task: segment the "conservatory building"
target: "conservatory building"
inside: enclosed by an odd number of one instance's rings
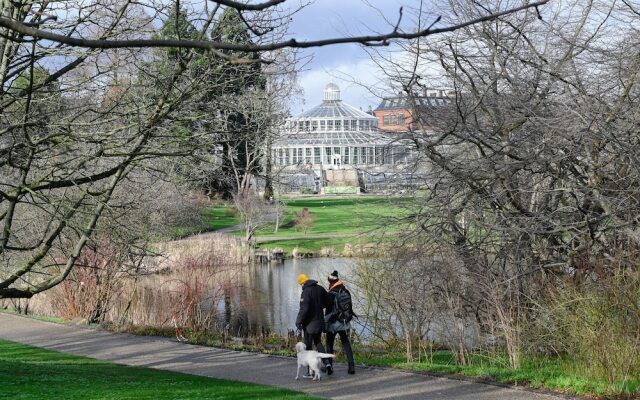
[[[341,101],[339,87],[331,82],[324,89],[324,99],[322,103],[297,116],[286,120],[279,138],[272,146],[272,159],[274,164],[281,169],[302,169],[318,171],[341,169],[368,169],[406,163],[408,154],[399,147],[392,145],[392,138],[378,131],[377,121],[376,117]]]

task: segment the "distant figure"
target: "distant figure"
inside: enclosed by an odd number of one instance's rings
[[[302,292],[300,300],[300,308],[296,320],[296,327],[303,331],[306,350],[312,350],[312,345],[315,345],[318,352],[325,353],[325,350],[321,340],[321,336],[324,329],[324,311],[329,301],[329,296],[326,290],[315,281],[310,279],[306,274],[300,274],[298,278],[298,284],[302,286]],[[329,359],[322,359],[325,366],[330,366]]]
[[[348,374],[355,374],[355,367],[352,348],[350,342],[349,337],[351,326],[350,322],[354,315],[350,293],[339,279],[337,271],[334,271],[328,276],[330,301],[327,307],[325,316],[327,344],[327,353],[333,353],[334,345],[336,334],[340,336],[341,343],[347,359],[348,365]],[[331,365],[326,369],[329,376],[332,372]],[[329,364],[333,361],[329,359]]]

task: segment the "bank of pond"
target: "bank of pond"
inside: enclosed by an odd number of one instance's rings
[[[176,327],[189,343],[282,355],[293,355],[293,346],[299,339],[294,332],[294,322],[299,308],[300,288],[296,278],[302,272],[326,286],[327,275],[336,269],[354,295],[355,312],[360,316],[353,321],[351,335],[358,364],[398,368],[431,373],[461,375],[498,382],[542,388],[588,396],[619,398],[637,396],[640,390],[640,378],[632,374],[624,379],[611,379],[604,374],[596,374],[585,367],[585,361],[572,354],[541,349],[523,349],[518,368],[513,368],[501,339],[487,334],[472,323],[458,330],[460,322],[455,316],[444,314],[432,317],[421,326],[421,337],[408,342],[398,320],[383,321],[385,330],[380,328],[381,321],[376,320],[375,302],[369,300],[357,284],[359,267],[371,260],[351,258],[288,259],[279,264],[249,265],[220,267],[220,260],[211,258],[195,259],[189,248],[182,256],[172,261],[180,267],[170,271],[119,280],[119,286],[110,289],[114,294],[100,323],[109,329],[137,334],[176,337]],[[78,276],[54,289],[31,299],[28,308],[22,307],[20,311],[57,316],[79,323],[87,322],[91,304],[83,304],[81,294],[88,295],[90,276]],[[76,290],[73,284],[83,278],[83,290]],[[341,347],[336,343],[339,360],[343,360]],[[77,314],[69,314],[75,306]],[[457,339],[463,351],[456,347]]]

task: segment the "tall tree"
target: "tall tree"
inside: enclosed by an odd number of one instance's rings
[[[632,160],[639,160],[637,131],[638,115],[634,108],[638,101],[639,53],[637,30],[638,15],[613,3],[595,0],[584,2],[565,2],[538,14],[534,10],[467,27],[428,43],[419,39],[405,46],[412,63],[392,65],[387,71],[396,70],[395,82],[420,104],[415,94],[431,83],[420,75],[434,73],[421,68],[425,65],[438,66],[439,79],[449,84],[457,94],[441,114],[415,112],[421,129],[406,133],[419,156],[427,195],[415,196],[417,208],[409,215],[416,229],[411,235],[434,256],[448,253],[460,265],[464,283],[459,293],[469,317],[477,319],[483,330],[502,333],[512,366],[518,368],[523,344],[523,327],[535,320],[534,305],[543,303],[543,294],[563,290],[568,281],[581,286],[593,282],[604,284],[622,271],[638,270],[636,261],[640,248],[638,229],[640,168]],[[470,18],[492,11],[471,1],[456,3],[456,13]],[[621,20],[628,29],[620,36]]]
[[[222,150],[222,164],[215,177],[212,190],[227,199],[249,187],[252,178],[260,172],[260,160],[264,144],[260,138],[265,136],[259,130],[270,128],[264,123],[269,120],[269,116],[259,114],[270,112],[265,103],[257,107],[238,107],[238,102],[233,99],[251,92],[254,97],[265,97],[266,76],[262,73],[262,65],[257,63],[232,64],[216,59],[212,61],[221,66],[212,73],[225,77],[225,84],[218,87],[210,94],[217,99],[215,106],[220,117],[224,132],[221,144]],[[211,33],[212,40],[244,45],[253,45],[251,33],[241,17],[238,10],[226,8]],[[255,60],[260,59],[260,54],[255,52],[251,53],[243,51],[223,50],[222,52],[229,57],[238,59]]]
[[[193,118],[193,105],[212,95],[224,102],[225,95],[251,88],[256,91],[265,85],[255,65],[261,52],[289,48],[320,46],[341,43],[385,44],[394,39],[408,39],[456,29],[478,21],[462,20],[439,31],[425,30],[407,33],[396,29],[387,34],[303,42],[260,34],[260,42],[253,44],[248,32],[261,29],[266,32],[290,19],[291,14],[281,8],[285,0],[246,3],[229,0],[214,1],[212,6],[199,10],[194,39],[183,38],[181,22],[176,23],[176,38],[157,37],[156,20],[171,6],[153,1],[92,2],[71,12],[66,2],[0,0],[0,168],[0,297],[30,297],[62,282],[70,273],[100,227],[100,221],[112,219],[132,204],[114,203],[114,195],[134,172],[141,168],[162,173],[149,160],[183,156],[189,151],[183,145],[186,141],[173,134],[175,122]],[[162,86],[150,86],[137,79],[121,79],[122,74],[149,73],[148,61],[158,56],[148,49],[157,47],[206,50],[220,59],[225,71],[215,83],[219,89],[204,85],[191,71],[200,53],[193,50],[176,51],[177,59],[161,77]],[[44,132],[40,122],[51,116],[47,108],[33,106],[53,83],[57,83],[63,107],[49,121]],[[252,116],[230,111],[225,116],[228,126],[241,132],[256,131],[245,129]],[[207,35],[219,20],[229,18],[237,28],[216,32],[221,41],[211,40]],[[261,26],[245,16],[274,9],[277,15]],[[541,1],[483,16],[481,21],[548,2]],[[9,91],[11,83],[24,72],[30,81],[24,89]],[[245,153],[254,153],[248,140],[244,146],[231,138],[225,142]],[[36,78],[40,66],[47,66],[50,74],[40,83]],[[241,170],[245,176],[256,171],[258,167],[244,162]],[[227,152],[231,161],[236,158],[234,149]],[[172,18],[182,19],[180,7]],[[238,21],[246,26],[240,31]],[[121,86],[114,92],[114,82]],[[191,28],[183,34],[191,36]],[[128,60],[124,64],[113,60]]]

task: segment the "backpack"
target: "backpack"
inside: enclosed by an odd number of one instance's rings
[[[355,315],[352,309],[352,302],[350,293],[344,288],[340,288],[334,295],[334,309],[336,313],[337,320],[346,323],[351,321]]]

